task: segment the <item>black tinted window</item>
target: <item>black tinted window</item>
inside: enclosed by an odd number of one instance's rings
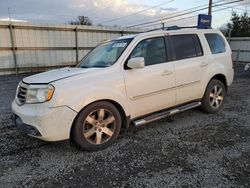
[[[189,58],[195,57],[203,55],[203,53],[201,45],[199,39],[197,35],[176,35],[171,37],[175,51],[176,59],[177,60]]]
[[[222,37],[218,34],[205,34],[205,36],[207,40],[212,53],[212,54],[216,54],[225,52],[226,51],[225,46],[225,42]]]
[[[130,56],[130,58],[137,57],[144,57],[146,66],[151,65],[163,63],[167,61],[166,54],[165,44],[164,39],[163,37],[158,37],[156,38],[152,38],[141,41],[135,48],[132,52]]]
[[[200,41],[197,35],[193,35],[194,43],[195,43],[196,53],[197,56],[202,56],[203,54],[203,52]]]

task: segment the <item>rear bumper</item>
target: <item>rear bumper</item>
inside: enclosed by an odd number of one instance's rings
[[[71,109],[66,106],[51,108],[46,103],[38,104],[25,104],[21,106],[17,105],[17,104],[14,100],[12,103],[12,111],[14,115],[14,121],[17,127],[27,134],[34,137],[47,141],[56,141],[68,139],[70,135],[70,130],[77,113]]]

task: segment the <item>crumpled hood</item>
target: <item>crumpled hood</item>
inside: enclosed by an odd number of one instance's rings
[[[41,73],[30,76],[23,79],[24,82],[30,84],[46,83],[50,83],[55,81],[70,77],[80,74],[86,73],[89,72],[93,72],[94,70],[101,69],[99,68],[71,68],[67,67],[65,68],[57,69]]]

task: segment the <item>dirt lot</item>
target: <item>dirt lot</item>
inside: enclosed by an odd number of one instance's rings
[[[197,109],[185,112],[174,116],[172,121],[162,120],[140,128],[135,132],[130,131],[122,135],[116,144],[105,150],[91,153],[85,152],[70,146],[69,141],[50,143],[31,138],[19,132],[11,120],[10,104],[14,97],[16,86],[19,80],[28,75],[16,76],[0,76],[0,187],[25,186],[53,187],[57,186],[74,187],[82,186],[87,187],[136,187],[250,187],[250,73],[245,73],[242,66],[237,66],[235,82],[229,90],[227,101],[223,109],[220,113],[213,115],[204,113]]]

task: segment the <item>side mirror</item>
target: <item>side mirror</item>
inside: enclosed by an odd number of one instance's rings
[[[137,57],[129,59],[127,65],[129,68],[136,69],[144,68],[145,66],[145,61],[143,57]]]

